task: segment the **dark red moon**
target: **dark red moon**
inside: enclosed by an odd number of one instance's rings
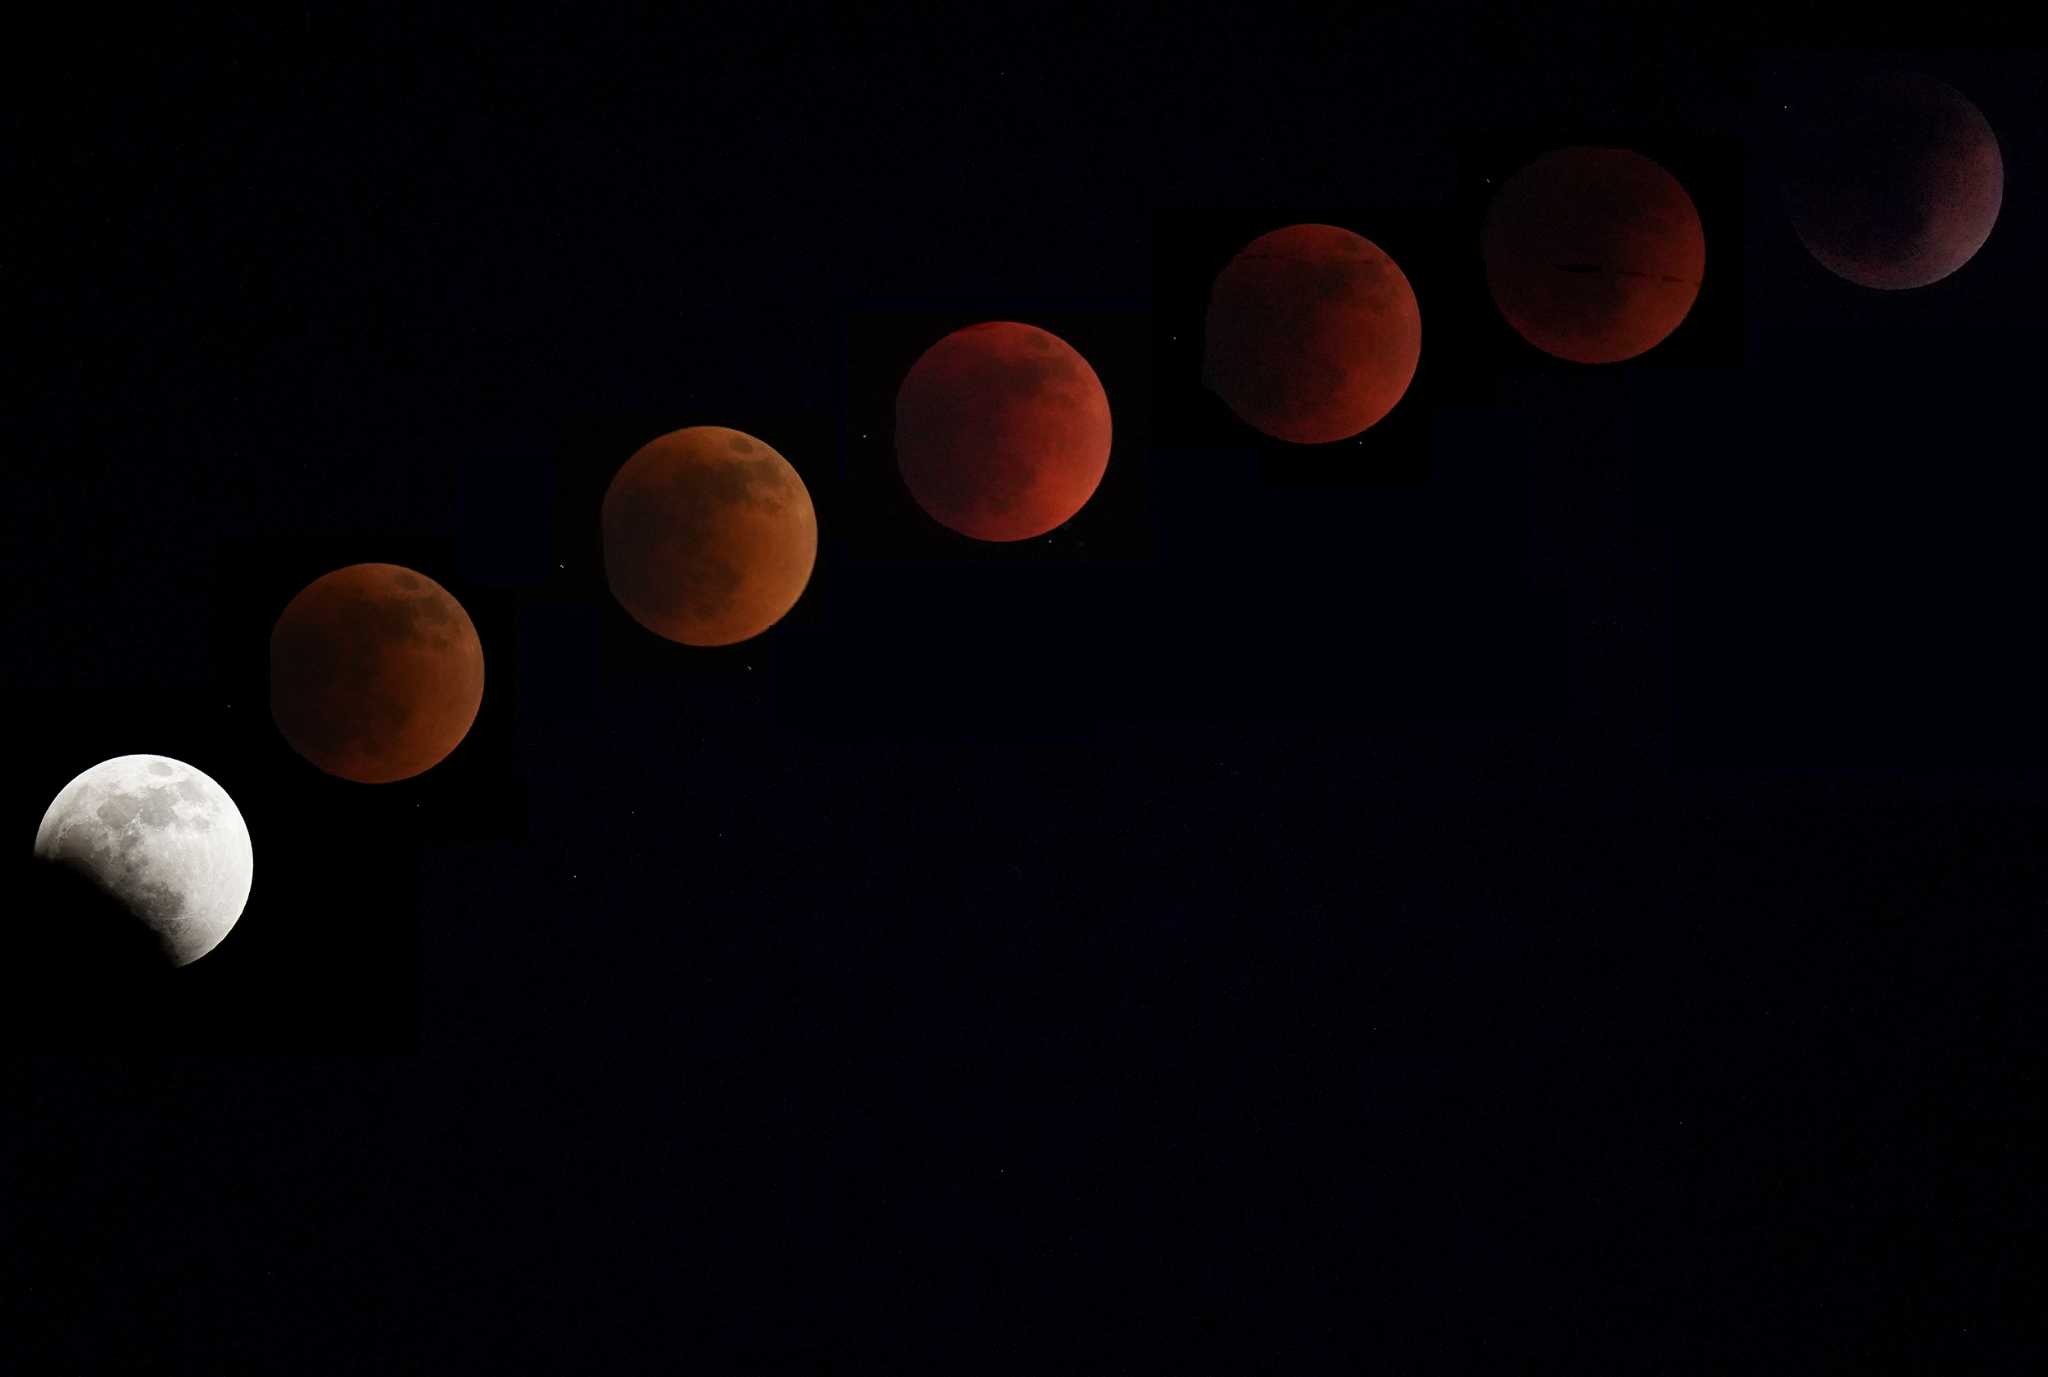
[[[357,782],[380,784],[416,776],[443,760],[462,741],[477,717],[483,692],[484,656],[475,627],[459,602],[431,578],[400,566],[371,563],[344,567],[315,580],[288,603],[273,629],[270,654],[272,712],[280,731],[294,750],[325,772]]]
[[[1796,233],[1811,255],[1825,268],[1848,281],[1880,290],[1910,289],[1942,280],[1964,265],[1988,240],[2002,205],[2003,165],[1999,142],[1982,113],[1960,93],[1930,78],[1904,74],[1869,75],[1802,102],[1789,115],[1794,127],[1787,148],[1782,192]]]
[[[997,320],[967,327],[943,337],[914,362],[896,397],[896,451],[901,474],[914,499],[933,519],[962,534],[985,541],[1017,541],[1046,533],[1073,517],[1091,499],[1106,471],[1112,440],[1111,410],[1102,384],[1086,360],[1060,337],[1028,324]]]
[[[668,639],[693,646],[724,646],[757,636],[782,618],[802,595],[812,572],[817,550],[817,523],[809,491],[788,461],[766,443],[726,426],[695,426],[662,435],[636,451],[613,479],[603,500],[601,515],[604,566],[609,586],[625,610],[644,627]]]
[[[1381,420],[1406,393],[1419,363],[1421,324],[1416,296],[1399,266],[1372,242],[1348,230],[1324,224],[1299,224],[1272,231],[1248,243],[1222,270],[1212,288],[1205,321],[1203,380],[1241,420],[1273,438],[1301,444],[1325,443],[1355,436]]]
[[[1482,252],[1491,294],[1507,322],[1531,344],[1557,357],[1581,363],[1609,363],[1636,357],[1663,341],[1684,321],[1698,296],[1705,267],[1705,240],[1697,210],[1683,186],[1659,164],[1630,150],[1603,147],[1567,147],[1543,155],[1507,179],[1492,203],[1482,232]]]

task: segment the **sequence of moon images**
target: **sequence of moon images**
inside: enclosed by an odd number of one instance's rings
[[[1478,236],[1485,277],[1501,316],[1528,345],[1575,364],[1615,364],[1652,350],[1684,322],[1700,291],[1708,255],[1699,215],[1685,187],[1656,161],[1624,148],[1567,146],[1534,159],[1501,184]],[[975,541],[1017,542],[1050,532],[1083,509],[1103,479],[1111,454],[1112,406],[1091,364],[1062,338],[1029,324],[990,320],[940,337],[908,368],[895,397],[895,456],[906,491],[930,518]],[[1246,243],[1214,278],[1204,326],[1203,381],[1243,423],[1276,440],[1310,446],[1359,436],[1397,407],[1415,374],[1422,344],[1418,301],[1399,265],[1365,236],[1330,224],[1291,224]],[[693,425],[652,439],[617,470],[598,511],[606,582],[622,609],[650,633],[687,647],[728,646],[763,634],[795,606],[810,580],[818,547],[817,515],[798,471],[767,440],[715,425]],[[295,752],[330,777],[370,786],[428,772],[457,748],[477,718],[485,687],[485,649],[465,608],[424,572],[364,562],[316,578],[281,609],[270,642],[271,709],[277,729]],[[1981,112],[1954,89],[1924,76],[1881,75],[1850,83],[1813,115],[1784,168],[1783,201],[1793,229],[1816,263],[1849,282],[1887,292],[1926,286],[1957,272],[1988,239],[2001,204],[2004,172],[1997,140]],[[251,833],[227,792],[194,766],[160,756],[111,758],[71,780],[50,805],[35,838],[36,856],[78,872],[145,928],[164,964],[182,967],[213,951],[239,919],[253,886]]]

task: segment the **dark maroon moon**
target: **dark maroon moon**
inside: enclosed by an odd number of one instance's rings
[[[355,782],[384,783],[416,776],[440,762],[463,740],[480,710],[485,661],[477,631],[461,604],[433,579],[401,566],[374,563],[349,566],[315,580],[290,601],[273,628],[270,651],[273,719],[292,748],[323,771]]]
[[[1925,76],[1889,73],[1863,76],[1815,93],[1786,113],[1792,127],[1786,145],[1782,192],[1796,234],[1817,263],[1850,282],[1882,290],[1909,289],[1937,282],[1963,267],[1988,240],[2002,205],[2003,163],[1998,140],[1982,113],[1956,90]]]
[[[938,340],[914,363],[897,394],[895,443],[900,472],[913,498],[932,518],[960,533],[983,541],[1015,541],[1043,534],[1072,518],[1092,498],[1106,471],[1113,436],[1107,393],[1087,360],[1057,335],[1030,325],[998,320],[965,327]]]
[[[1421,324],[1418,303],[1406,277],[1392,259],[1369,240],[1349,230],[1324,224],[1299,224],[1268,232],[1244,247],[1222,270],[1212,288],[1205,320],[1203,380],[1240,419],[1268,436],[1298,444],[1326,443],[1355,436],[1380,421],[1405,394],[1419,363]]]
[[[1506,179],[1489,210],[1480,243],[1490,290],[1503,317],[1526,341],[1554,356],[1581,363],[1612,363],[1636,357],[1662,342],[1685,320],[1699,293],[1705,266],[1705,239],[1696,207],[1682,185],[1655,161],[1624,148],[1567,147],[1544,154]]]

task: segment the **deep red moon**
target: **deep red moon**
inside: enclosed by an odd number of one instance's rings
[[[1658,163],[1629,150],[1603,147],[1567,147],[1543,155],[1508,178],[1493,201],[1482,233],[1482,252],[1492,296],[1507,322],[1531,344],[1557,357],[1584,363],[1619,362],[1642,354],[1669,336],[1684,321],[1699,293],[1705,265],[1705,240],[1696,207],[1682,185]]]
[[[795,470],[779,452],[752,436],[725,427],[697,425],[660,436],[637,451],[618,472],[604,497],[601,514],[604,566],[610,588],[625,610],[645,628],[675,642],[702,647],[729,645],[760,634],[783,617],[803,593],[815,563],[818,527],[810,494]]]
[[[390,782],[418,775],[441,761],[462,741],[477,717],[484,685],[484,656],[475,627],[459,602],[431,578],[400,566],[372,563],[344,567],[315,580],[288,603],[272,631],[270,661],[273,718],[292,748],[323,771],[360,783]]]
[[[1091,499],[1106,471],[1112,440],[1111,412],[1104,388],[1088,362],[1060,337],[1031,325],[998,320],[965,327],[935,342],[913,365],[897,393],[895,443],[900,472],[915,501],[933,518],[959,533],[985,541],[1016,541],[1044,534],[1070,519]]]
[[[1782,191],[1797,235],[1818,263],[1848,281],[1885,291],[1924,286],[1949,276],[1974,256],[1989,238],[2002,205],[2003,165],[1999,142],[1982,113],[1960,93],[1930,77],[1878,73],[1820,94],[1791,111]]]
[[[1267,435],[1296,444],[1326,443],[1355,436],[1381,420],[1406,393],[1419,363],[1421,324],[1416,296],[1399,266],[1372,242],[1348,230],[1324,224],[1299,224],[1265,233],[1237,253],[1213,284],[1205,320],[1203,380],[1240,419]]]

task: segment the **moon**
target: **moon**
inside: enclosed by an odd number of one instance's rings
[[[895,440],[899,469],[912,497],[929,516],[958,533],[983,541],[1008,542],[1039,536],[1067,522],[1089,502],[1106,472],[1112,444],[1112,413],[1101,382],[1085,358],[1057,335],[1028,324],[993,320],[946,334],[916,360],[897,392]]]
[[[1387,416],[1408,389],[1419,363],[1421,327],[1418,303],[1407,277],[1390,257],[1369,240],[1347,229],[1323,224],[1299,224],[1265,233],[1240,250],[1217,277],[1209,297],[1204,334],[1204,381],[1240,419],[1268,436],[1298,444],[1324,443],[1354,437]]]
[[[1685,320],[1699,293],[1705,269],[1705,239],[1696,207],[1682,185],[1658,163],[1631,150],[1603,147],[1566,147],[1541,156],[1508,178],[1491,204],[1482,233],[1482,253],[1491,294],[1505,319],[1527,342],[1557,357],[1580,363],[1610,363],[1637,357],[1665,339]]]
[[[305,587],[285,608],[273,630],[270,649],[271,701],[274,720],[292,749],[323,771],[359,783],[385,783],[417,776],[440,762],[464,739],[479,712],[484,684],[484,655],[476,629],[460,603],[432,578],[401,566],[367,562],[332,571]]]
[[[796,470],[773,447],[736,429],[697,425],[660,436],[639,449],[616,474],[603,499],[601,514],[603,559],[609,587],[623,608],[642,626],[671,641],[702,647],[729,645],[760,635],[789,612],[806,588],[817,558],[817,521],[810,494]]]
[[[1988,240],[2001,208],[2004,176],[2000,144],[1982,113],[1959,92],[1929,77],[1889,73],[1863,76],[1794,109],[1794,134],[1788,142],[1782,189],[1794,230],[1816,262],[1851,283],[1882,290],[1910,289],[1937,282],[1963,267]]]
[[[73,778],[51,802],[39,826],[33,851],[38,859],[73,871],[117,902],[148,932],[163,960],[176,967],[190,964],[216,948],[241,916],[253,884],[253,854],[249,830],[231,798],[213,779],[189,764],[157,755],[129,755],[106,760]]]

